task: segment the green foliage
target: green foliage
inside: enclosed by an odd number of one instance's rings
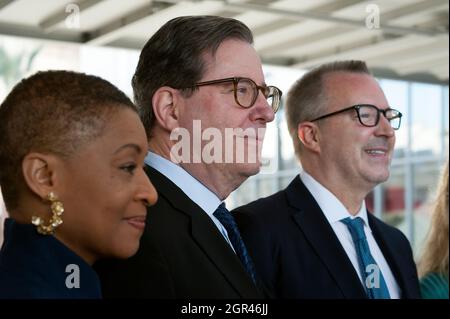
[[[33,61],[41,49],[39,48],[34,49],[31,53],[27,53],[23,52],[17,55],[10,55],[4,48],[0,46],[0,77],[4,82],[7,88],[10,88],[14,84],[18,82],[31,68]]]

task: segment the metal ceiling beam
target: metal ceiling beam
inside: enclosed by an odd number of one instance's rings
[[[258,51],[260,54],[275,55],[281,52],[285,52],[294,48],[299,47],[303,47],[306,45],[310,45],[314,43],[331,40],[336,37],[341,35],[356,30],[348,26],[342,26],[340,25],[333,28],[322,29],[312,33],[298,36],[291,40],[280,43],[275,43],[275,44],[260,48]]]
[[[346,25],[335,25],[334,27],[318,30],[315,35],[311,34],[298,37],[298,36],[282,42],[267,41],[267,46],[258,41],[263,37],[256,38],[256,42],[261,53],[269,55],[288,50],[294,53],[296,48],[305,48],[305,44],[309,45],[314,42],[318,42],[318,43],[331,40],[338,35],[345,35],[345,33],[357,30],[367,31],[367,36],[372,36],[375,31],[384,31],[381,29],[376,29],[372,30],[359,28],[359,29]],[[398,21],[398,19],[404,19],[419,14],[425,14],[428,12],[448,6],[447,0],[438,0],[434,1],[424,1],[403,6],[390,11],[384,12],[381,16],[381,22],[386,23],[386,22],[393,23]],[[435,24],[433,27],[436,31],[438,29],[444,32],[449,31],[444,28],[439,27]],[[299,31],[302,25],[298,23]],[[418,26],[426,28],[430,26]],[[263,38],[267,40],[267,35]],[[411,22],[412,26],[415,23]],[[296,34],[296,32],[291,33]]]
[[[431,11],[448,6],[448,0],[435,0],[431,1],[422,1],[410,4],[408,4],[385,13],[381,14],[381,19],[390,21],[394,19],[400,19],[419,14],[423,15],[424,14]]]
[[[152,1],[152,3],[141,7],[128,14],[105,25],[92,32],[88,32],[86,35],[86,43],[98,45],[103,45],[113,41],[117,37],[113,35],[118,32],[122,29],[133,24],[138,22],[144,19],[161,10],[163,10],[174,5],[175,1]]]
[[[60,23],[64,22],[68,15],[68,14],[65,9],[51,15],[43,20],[39,23],[39,27],[45,31],[45,32],[49,32],[56,28]],[[77,5],[80,11],[81,12],[95,6],[96,5],[103,1],[104,0],[85,0],[74,4],[76,4]]]
[[[322,52],[318,55],[310,57],[305,57],[304,61],[300,61],[292,66],[299,68],[307,68],[331,61],[345,59],[363,59],[363,60],[378,56],[380,53],[385,54],[397,51],[399,47],[409,46],[413,50],[413,44],[418,45],[422,43],[430,42],[430,38],[426,38],[415,35],[408,35],[410,36],[398,37],[387,40],[382,37],[376,39],[372,43],[370,38],[365,42],[354,44],[353,48],[351,48],[333,53],[332,51],[328,52]],[[439,36],[440,37],[447,37],[447,35]],[[432,39],[437,40],[437,37]]]
[[[277,54],[288,56],[297,57],[299,62],[309,59],[319,58],[325,55],[331,54],[331,55],[343,53],[347,51],[352,51],[364,46],[371,45],[395,38],[401,37],[397,35],[385,35],[378,31],[365,32],[364,30],[354,29],[354,30],[341,33],[321,41],[314,41],[306,42],[302,45],[293,47],[292,49],[287,49]],[[366,56],[370,56],[371,52]]]
[[[390,66],[394,65],[399,61],[408,61],[427,56],[436,52],[447,52],[448,56],[449,46],[449,42],[444,39],[440,39],[439,41],[426,42],[422,45],[418,45],[413,47],[410,46],[400,47],[398,51],[393,52],[384,54],[384,53],[372,58],[366,59],[367,63],[372,66],[384,66],[388,65]]]
[[[443,54],[439,56],[438,55],[434,56],[425,57],[422,61],[417,61],[416,63],[399,66],[394,68],[399,74],[405,74],[409,73],[418,72],[425,70],[428,72],[432,69],[439,68],[446,68],[448,71],[448,55]]]
[[[8,23],[0,23],[1,34],[12,36],[20,37],[33,38],[45,40],[51,40],[68,42],[83,43],[83,35],[75,33],[56,33],[49,34],[45,32],[34,27],[20,25]]]
[[[9,5],[15,1],[16,0],[0,0],[0,10],[1,10]]]
[[[444,67],[441,66],[437,69],[432,69],[431,72],[439,78],[447,81],[447,86],[448,84],[449,75],[448,68],[447,69]]]
[[[277,20],[275,20],[260,26],[252,29],[254,37],[257,38],[261,35],[262,36],[267,33],[268,34],[273,32],[277,30],[283,29],[284,27],[293,25],[302,22],[306,22],[306,19],[300,20],[298,19],[294,20],[290,19],[286,19],[282,16],[278,16]],[[341,0],[339,1],[327,2],[318,6],[311,8],[306,9],[302,12],[308,13],[323,12],[334,12],[351,7],[355,5],[360,5],[362,0]]]
[[[325,14],[308,12],[297,12],[259,5],[249,4],[236,4],[226,1],[224,6],[228,9],[234,9],[241,12],[244,12],[248,10],[282,15],[283,17],[302,21],[305,19],[310,19],[335,23],[353,26],[353,27],[366,28],[365,21],[342,18],[330,16],[329,14]],[[403,27],[391,25],[384,23],[380,24],[380,29],[383,31],[395,34],[403,35],[410,34],[416,34],[428,36],[434,36],[440,33],[444,33],[444,30],[429,29],[409,27]]]
[[[98,45],[109,45],[109,43],[114,43],[121,42],[120,37],[123,35],[128,36],[127,29],[131,29],[142,22],[150,29],[149,35],[153,34],[160,27],[157,27],[171,17],[182,15],[216,14],[219,12],[224,12],[229,15],[230,11],[223,11],[224,7],[222,1],[218,1],[192,0],[188,1],[172,0],[153,0],[151,4],[134,11],[126,16],[116,20],[93,31],[87,33],[87,43]],[[151,21],[156,21],[153,26]]]
[[[270,22],[252,29],[255,41],[255,48],[257,48],[258,52],[272,54],[269,52],[272,48],[272,53],[276,54],[287,47],[291,48],[290,42],[297,41],[299,32],[306,33],[304,36],[308,37],[308,34],[313,33],[309,31],[308,26],[312,24],[318,25],[318,21],[303,19],[292,20],[275,14],[276,19],[272,18]],[[317,2],[315,6],[302,9],[298,9],[306,13],[310,12],[314,13],[318,12],[323,14],[325,13],[338,12],[341,10],[347,10],[355,6],[361,5],[361,0],[341,0],[339,1]],[[345,26],[334,26],[334,29],[339,28],[343,28],[347,30],[351,30],[355,27]],[[314,33],[320,30],[315,30]]]
[[[370,68],[371,72],[375,77],[379,78],[396,80],[416,82],[421,82],[425,83],[442,85],[449,86],[448,76],[442,76],[438,74],[431,74],[427,72],[422,72],[406,74],[401,75],[393,70],[385,68]]]

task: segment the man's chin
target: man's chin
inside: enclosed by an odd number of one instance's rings
[[[242,169],[240,171],[242,175],[247,177],[247,178],[255,175],[259,173],[261,168],[261,165],[258,161],[258,163],[254,163],[248,164],[250,163],[234,164],[236,165],[240,165]]]
[[[373,180],[376,185],[386,182],[389,178],[390,175],[389,172],[383,172],[373,177]]]

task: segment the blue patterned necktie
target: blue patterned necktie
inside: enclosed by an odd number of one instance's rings
[[[359,267],[366,291],[370,299],[390,299],[390,295],[382,273],[371,254],[365,233],[364,232],[364,221],[359,217],[352,219],[349,217],[341,220],[348,227],[354,243],[357,254]]]
[[[225,228],[227,232],[232,245],[236,253],[240,259],[246,271],[249,275],[254,283],[256,283],[256,277],[253,263],[249,255],[241,236],[233,216],[226,208],[223,202],[216,210],[213,214],[220,222]]]

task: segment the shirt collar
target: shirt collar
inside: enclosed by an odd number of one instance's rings
[[[217,196],[217,195],[210,190],[180,166],[166,159],[159,155],[149,151],[145,159],[145,163],[165,176],[175,184],[195,203],[200,206],[210,217],[221,203],[221,201]]]
[[[363,200],[359,211],[354,217],[350,214],[340,200],[332,193],[305,171],[304,170],[300,172],[300,178],[303,183],[312,195],[316,201],[330,224],[336,223],[345,218],[349,217],[354,218],[358,217],[362,218],[365,224],[368,225],[368,220],[366,206]]]

